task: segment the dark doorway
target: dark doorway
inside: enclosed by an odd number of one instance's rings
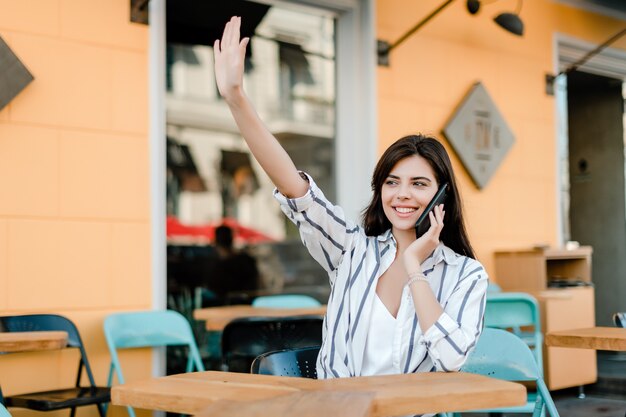
[[[596,303],[595,308],[597,325],[612,326],[611,316],[617,311],[623,311],[626,298],[626,223],[624,113],[623,81],[611,78],[580,72],[572,72],[567,78],[569,146],[570,208],[571,239],[593,247],[592,264],[592,278],[595,285]]]

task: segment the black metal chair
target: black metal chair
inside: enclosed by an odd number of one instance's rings
[[[618,312],[613,315],[613,319],[615,326],[624,328],[625,326],[626,328],[626,312]]]
[[[110,401],[110,388],[96,386],[95,382],[81,338],[75,324],[67,318],[59,315],[45,314],[6,316],[0,317],[0,329],[5,332],[34,331],[65,331],[68,335],[67,347],[79,349],[80,354],[77,375],[74,387],[45,391],[21,394],[4,397],[3,402],[6,407],[18,407],[41,411],[48,411],[71,408],[71,417],[75,415],[76,408],[89,405],[96,405],[101,417],[105,415],[104,405]],[[83,367],[88,379],[88,386],[81,386],[81,379]]]
[[[292,317],[257,317],[236,319],[227,324],[223,330],[222,337],[222,369],[233,372],[250,372],[253,360],[258,356],[264,353],[278,350],[321,345],[323,319],[319,317],[303,316],[294,316]]]
[[[312,347],[290,349],[268,352],[261,355],[254,359],[251,369],[251,373],[257,374],[283,376],[312,378],[317,380],[316,364],[320,346],[314,346]]]

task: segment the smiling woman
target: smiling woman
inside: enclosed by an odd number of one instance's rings
[[[310,175],[298,170],[293,161],[262,122],[243,89],[242,82],[244,62],[248,39],[240,36],[241,18],[233,17],[226,25],[222,38],[214,44],[216,81],[220,93],[224,98],[242,135],[256,160],[276,186],[274,194],[285,214],[298,227],[302,240],[310,253],[327,272],[332,289],[327,308],[324,337],[317,363],[318,378],[328,378],[366,375],[459,370],[474,347],[481,332],[488,277],[482,265],[476,261],[464,227],[459,194],[449,158],[444,148],[436,139],[419,135],[401,138],[387,149],[377,165],[372,180],[373,198],[364,213],[362,227],[347,219],[342,208],[329,201]],[[414,230],[416,220],[426,207],[438,188],[443,182],[449,185],[447,206],[438,205],[429,213],[430,227],[425,234],[417,239]]]
[[[449,157],[445,149],[435,138],[419,135],[403,137],[389,147],[381,157],[375,169],[372,180],[373,197],[363,216],[364,229],[367,235],[379,235],[391,227],[395,217],[415,209],[413,215],[402,217],[412,219],[411,230],[424,208],[430,202],[441,184],[447,184],[445,205],[446,227],[441,231],[440,240],[456,252],[462,255],[475,258],[464,224],[460,194],[456,182]]]
[[[386,218],[398,229],[411,229],[416,221],[414,214],[421,213],[433,197],[437,188],[437,182],[432,169],[426,160],[422,157],[415,155],[399,161],[392,169],[382,187],[381,197]],[[396,225],[393,220],[405,220]]]

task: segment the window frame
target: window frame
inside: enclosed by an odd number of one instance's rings
[[[373,0],[286,0],[279,3],[315,7],[335,13],[337,21],[336,34],[337,38],[336,59],[337,72],[336,113],[336,173],[338,203],[345,209],[346,215],[358,222],[360,213],[370,198],[370,178],[376,160],[377,142],[375,21]],[[149,3],[150,11],[149,44],[149,108],[150,120],[149,135],[151,235],[152,309],[166,309],[166,194],[165,173],[166,103],[165,71],[166,67],[165,0],[154,0]]]

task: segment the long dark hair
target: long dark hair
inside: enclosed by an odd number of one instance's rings
[[[474,251],[469,241],[463,220],[461,200],[449,156],[441,143],[433,137],[421,135],[411,135],[399,139],[388,148],[380,158],[374,171],[371,183],[373,194],[371,202],[363,211],[362,220],[365,233],[369,236],[378,236],[392,227],[382,208],[381,192],[383,184],[392,169],[400,160],[417,154],[427,160],[434,171],[438,185],[448,182],[447,198],[444,205],[446,213],[444,224],[440,237],[442,242],[457,253],[475,259]]]

